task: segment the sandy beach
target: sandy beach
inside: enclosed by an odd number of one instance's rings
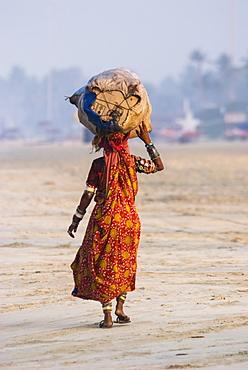
[[[215,370],[248,369],[248,148],[248,142],[223,142],[219,141],[187,144],[155,143],[163,158],[166,169],[162,172],[152,175],[139,174],[139,192],[136,203],[142,223],[142,232],[138,257],[137,289],[129,294],[125,307],[132,322],[126,325],[115,324],[112,329],[100,329],[98,325],[103,316],[99,302],[85,301],[71,297],[73,282],[70,266],[83,237],[93,202],[79,228],[75,239],[71,239],[66,232],[85,185],[85,181],[91,162],[98,154],[91,154],[91,145],[75,142],[49,143],[13,142],[0,142],[1,176],[1,290],[1,368],[50,369],[163,369],[211,369]],[[130,144],[133,154],[147,157],[144,145],[134,138]]]

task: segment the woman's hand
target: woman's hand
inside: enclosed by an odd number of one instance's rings
[[[139,127],[139,130],[136,130],[136,133],[139,138],[146,144],[152,143],[152,141],[149,136],[146,125],[145,125],[143,121],[142,123]],[[151,160],[155,163],[157,171],[160,171],[164,169],[163,163],[160,156],[159,156],[156,158]]]
[[[67,231],[68,234],[73,238],[75,237],[73,233],[73,232],[76,233],[77,229],[79,224],[74,224],[76,223],[72,222]]]
[[[139,138],[146,144],[150,143],[152,142],[149,136],[149,134],[146,126],[144,122],[143,121],[141,125],[140,125],[138,130],[136,130],[136,133]]]

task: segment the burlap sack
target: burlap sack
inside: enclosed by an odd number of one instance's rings
[[[143,85],[138,78],[136,74],[124,68],[118,68],[105,71],[93,77],[88,81],[87,85],[76,92],[70,98],[70,102],[78,107],[78,115],[80,122],[94,134],[96,134],[102,131],[113,132],[118,131],[126,133],[131,130],[130,137],[137,137],[136,131],[143,120],[147,127],[148,131],[152,131],[152,127],[150,119],[152,108],[146,91]]]

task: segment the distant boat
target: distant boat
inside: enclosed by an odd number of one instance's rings
[[[179,142],[188,142],[196,139],[200,136],[200,132],[198,128],[200,124],[200,120],[195,118],[192,111],[191,112],[189,101],[185,99],[184,104],[183,110],[184,112],[184,117],[182,118],[177,118],[176,122],[181,128],[181,130],[179,130],[179,134],[178,138]]]

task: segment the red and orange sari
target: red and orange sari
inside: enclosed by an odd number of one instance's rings
[[[140,233],[140,220],[134,202],[138,189],[137,174],[137,157],[131,156],[127,143],[127,138],[123,141],[123,134],[111,134],[111,140],[104,144],[104,157],[94,160],[86,184],[97,189],[95,200],[96,204],[92,212],[83,241],[71,266],[74,275],[75,287],[71,295],[81,298],[95,300],[103,303],[107,303],[125,291],[131,291],[135,290],[136,262]],[[154,163],[148,160],[150,166],[146,166],[146,171],[140,171],[140,164],[138,171],[149,173],[154,172]]]

